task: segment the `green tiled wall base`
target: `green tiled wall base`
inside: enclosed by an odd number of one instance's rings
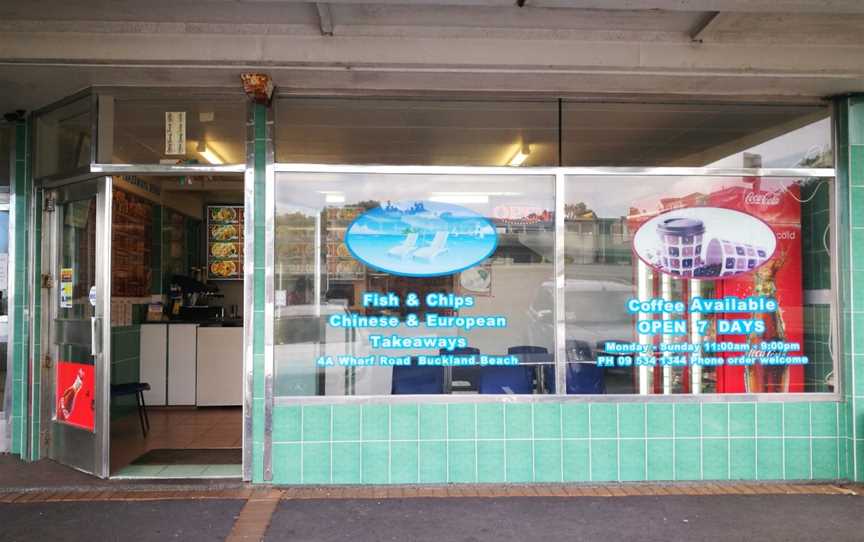
[[[849,477],[844,455],[847,438],[841,438],[841,403],[827,402],[799,403],[607,403],[465,404],[276,406],[273,414],[273,483],[282,484],[520,483],[681,480],[834,480]]]

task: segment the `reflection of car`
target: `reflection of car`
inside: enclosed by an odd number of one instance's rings
[[[596,365],[597,355],[603,355],[606,342],[633,342],[635,335],[633,318],[626,310],[626,301],[635,295],[633,285],[604,280],[567,279],[565,283],[566,337],[567,359],[569,363],[583,363]],[[554,344],[554,282],[543,283],[529,309],[531,344]],[[607,393],[632,393],[634,389],[633,368],[602,368],[602,378],[589,386]],[[568,385],[569,390],[587,389],[571,381]],[[574,370],[567,373],[574,379]],[[586,366],[585,377],[590,378]]]

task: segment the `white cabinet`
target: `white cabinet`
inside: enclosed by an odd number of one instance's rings
[[[196,405],[196,380],[197,340],[198,324],[169,324],[168,329],[168,355],[167,359],[168,375],[167,393],[168,405]]]
[[[142,324],[140,334],[140,354],[139,381],[150,385],[150,390],[144,392],[145,404],[153,406],[164,406],[167,402],[167,342],[168,324]]]
[[[243,327],[204,327],[198,329],[198,347],[197,406],[242,406],[243,394]]]

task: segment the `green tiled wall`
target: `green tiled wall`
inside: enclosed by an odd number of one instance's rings
[[[840,293],[844,318],[840,327],[844,347],[843,358],[843,395],[846,408],[843,418],[843,431],[849,463],[853,466],[849,476],[857,481],[864,481],[864,95],[840,98],[837,102],[837,154],[838,200],[845,203],[839,209],[839,230],[841,234],[839,259]]]
[[[264,453],[265,439],[263,422],[265,417],[264,392],[264,315],[265,297],[264,293],[265,269],[265,216],[266,176],[266,159],[268,147],[272,146],[272,132],[269,128],[268,109],[265,105],[254,104],[252,114],[251,125],[254,153],[254,200],[253,205],[254,253],[253,328],[253,387],[252,408],[253,412],[252,445],[252,481],[257,482],[264,482]]]
[[[794,403],[489,403],[287,406],[275,407],[273,422],[273,483],[281,484],[524,483],[677,480],[836,480],[849,476],[839,429],[842,404],[831,402]]]

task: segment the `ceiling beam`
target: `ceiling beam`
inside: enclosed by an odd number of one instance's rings
[[[864,3],[860,0],[533,0],[525,7],[613,10],[628,10],[632,11],[645,10],[744,12],[777,13],[864,13]],[[441,6],[445,5],[503,7],[512,7],[517,3],[513,0],[330,0],[334,4],[426,5]],[[241,0],[241,3],[251,4],[296,3],[307,3],[309,0]]]
[[[316,6],[319,18],[319,23],[321,34],[325,36],[334,36],[334,26],[333,19],[329,3],[317,2]]]
[[[706,34],[709,28],[714,22],[720,14],[720,12],[713,11],[715,12],[707,12],[699,21],[690,32],[690,39],[694,42],[702,43],[704,35]]]

